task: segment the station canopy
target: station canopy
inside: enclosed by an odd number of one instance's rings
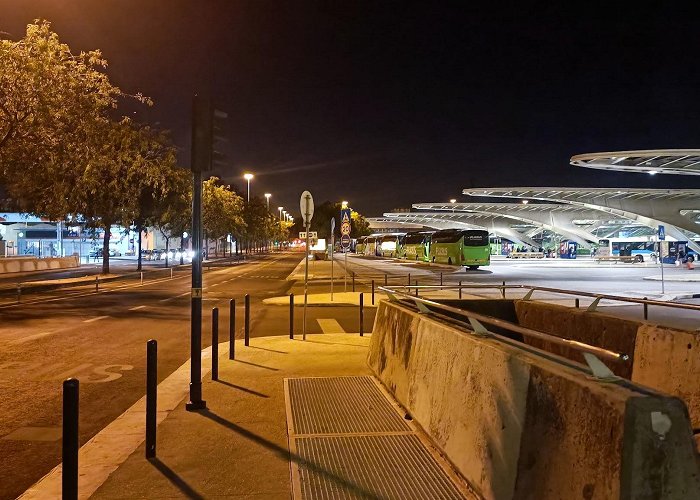
[[[644,150],[609,152],[591,153],[576,155],[569,160],[572,165],[603,170],[643,173],[651,174],[700,175],[700,150],[684,149],[672,149],[670,150]]]
[[[462,194],[478,197],[491,197],[523,199],[528,200],[532,199],[546,201],[569,203],[576,202],[585,203],[585,200],[600,198],[611,200],[651,200],[658,202],[673,200],[686,200],[696,203],[700,202],[700,189],[656,189],[634,188],[582,188],[560,187],[500,187],[498,188],[478,188],[464,189]],[[700,207],[700,203],[696,206]]]

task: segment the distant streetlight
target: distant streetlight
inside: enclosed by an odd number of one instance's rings
[[[348,201],[342,201],[341,204],[341,208],[343,209],[347,209],[348,205]]]
[[[451,199],[448,201],[452,204],[456,203],[457,200],[455,199]]]
[[[268,213],[269,211],[269,207],[270,197],[273,196],[269,193],[265,193],[264,196],[266,198],[266,202]]]
[[[185,232],[187,231],[183,232],[182,237],[184,239],[185,239],[189,236],[187,232]]]
[[[278,208],[279,213],[279,217],[280,225],[282,222],[282,215],[283,207],[281,206],[279,207]]]
[[[245,173],[243,177],[247,182],[247,201],[249,204],[250,200],[250,183],[251,179],[255,176],[251,173]]]
[[[528,204],[528,200],[522,200],[522,204]]]

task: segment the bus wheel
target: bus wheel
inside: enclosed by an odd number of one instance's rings
[[[637,255],[636,257],[636,261],[642,263],[640,262],[644,262],[644,258],[643,255]]]
[[[477,270],[479,266],[477,265],[470,265],[467,267],[471,270]]]

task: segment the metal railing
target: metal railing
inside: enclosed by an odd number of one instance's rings
[[[502,337],[498,334],[481,328],[480,322],[491,325],[519,334],[525,337],[534,338],[554,344],[571,348],[578,351],[586,352],[605,359],[617,362],[626,362],[630,359],[628,355],[588,344],[574,340],[559,337],[521,326],[507,321],[440,303],[432,300],[414,296],[402,290],[415,287],[382,287],[378,290],[385,292],[391,298],[401,297],[416,304],[419,310],[426,312],[436,313],[425,306],[459,315],[469,319],[476,334],[485,334]],[[421,309],[420,303],[425,309]],[[433,286],[428,288],[437,288]]]

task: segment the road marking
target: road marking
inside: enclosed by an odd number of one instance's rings
[[[145,305],[139,305],[141,306],[136,306],[129,309],[129,311],[134,311],[142,309],[148,307]]]
[[[85,320],[83,320],[83,323],[89,323],[97,321],[103,319],[109,318],[109,316],[105,316],[100,316],[93,318]]]
[[[44,332],[27,336],[22,338],[11,341],[10,344],[15,345],[21,344],[27,342],[40,338],[51,335],[57,332],[51,331],[49,332]]]
[[[333,319],[317,319],[317,323],[318,322],[324,334],[346,333],[342,327],[337,320]]]

